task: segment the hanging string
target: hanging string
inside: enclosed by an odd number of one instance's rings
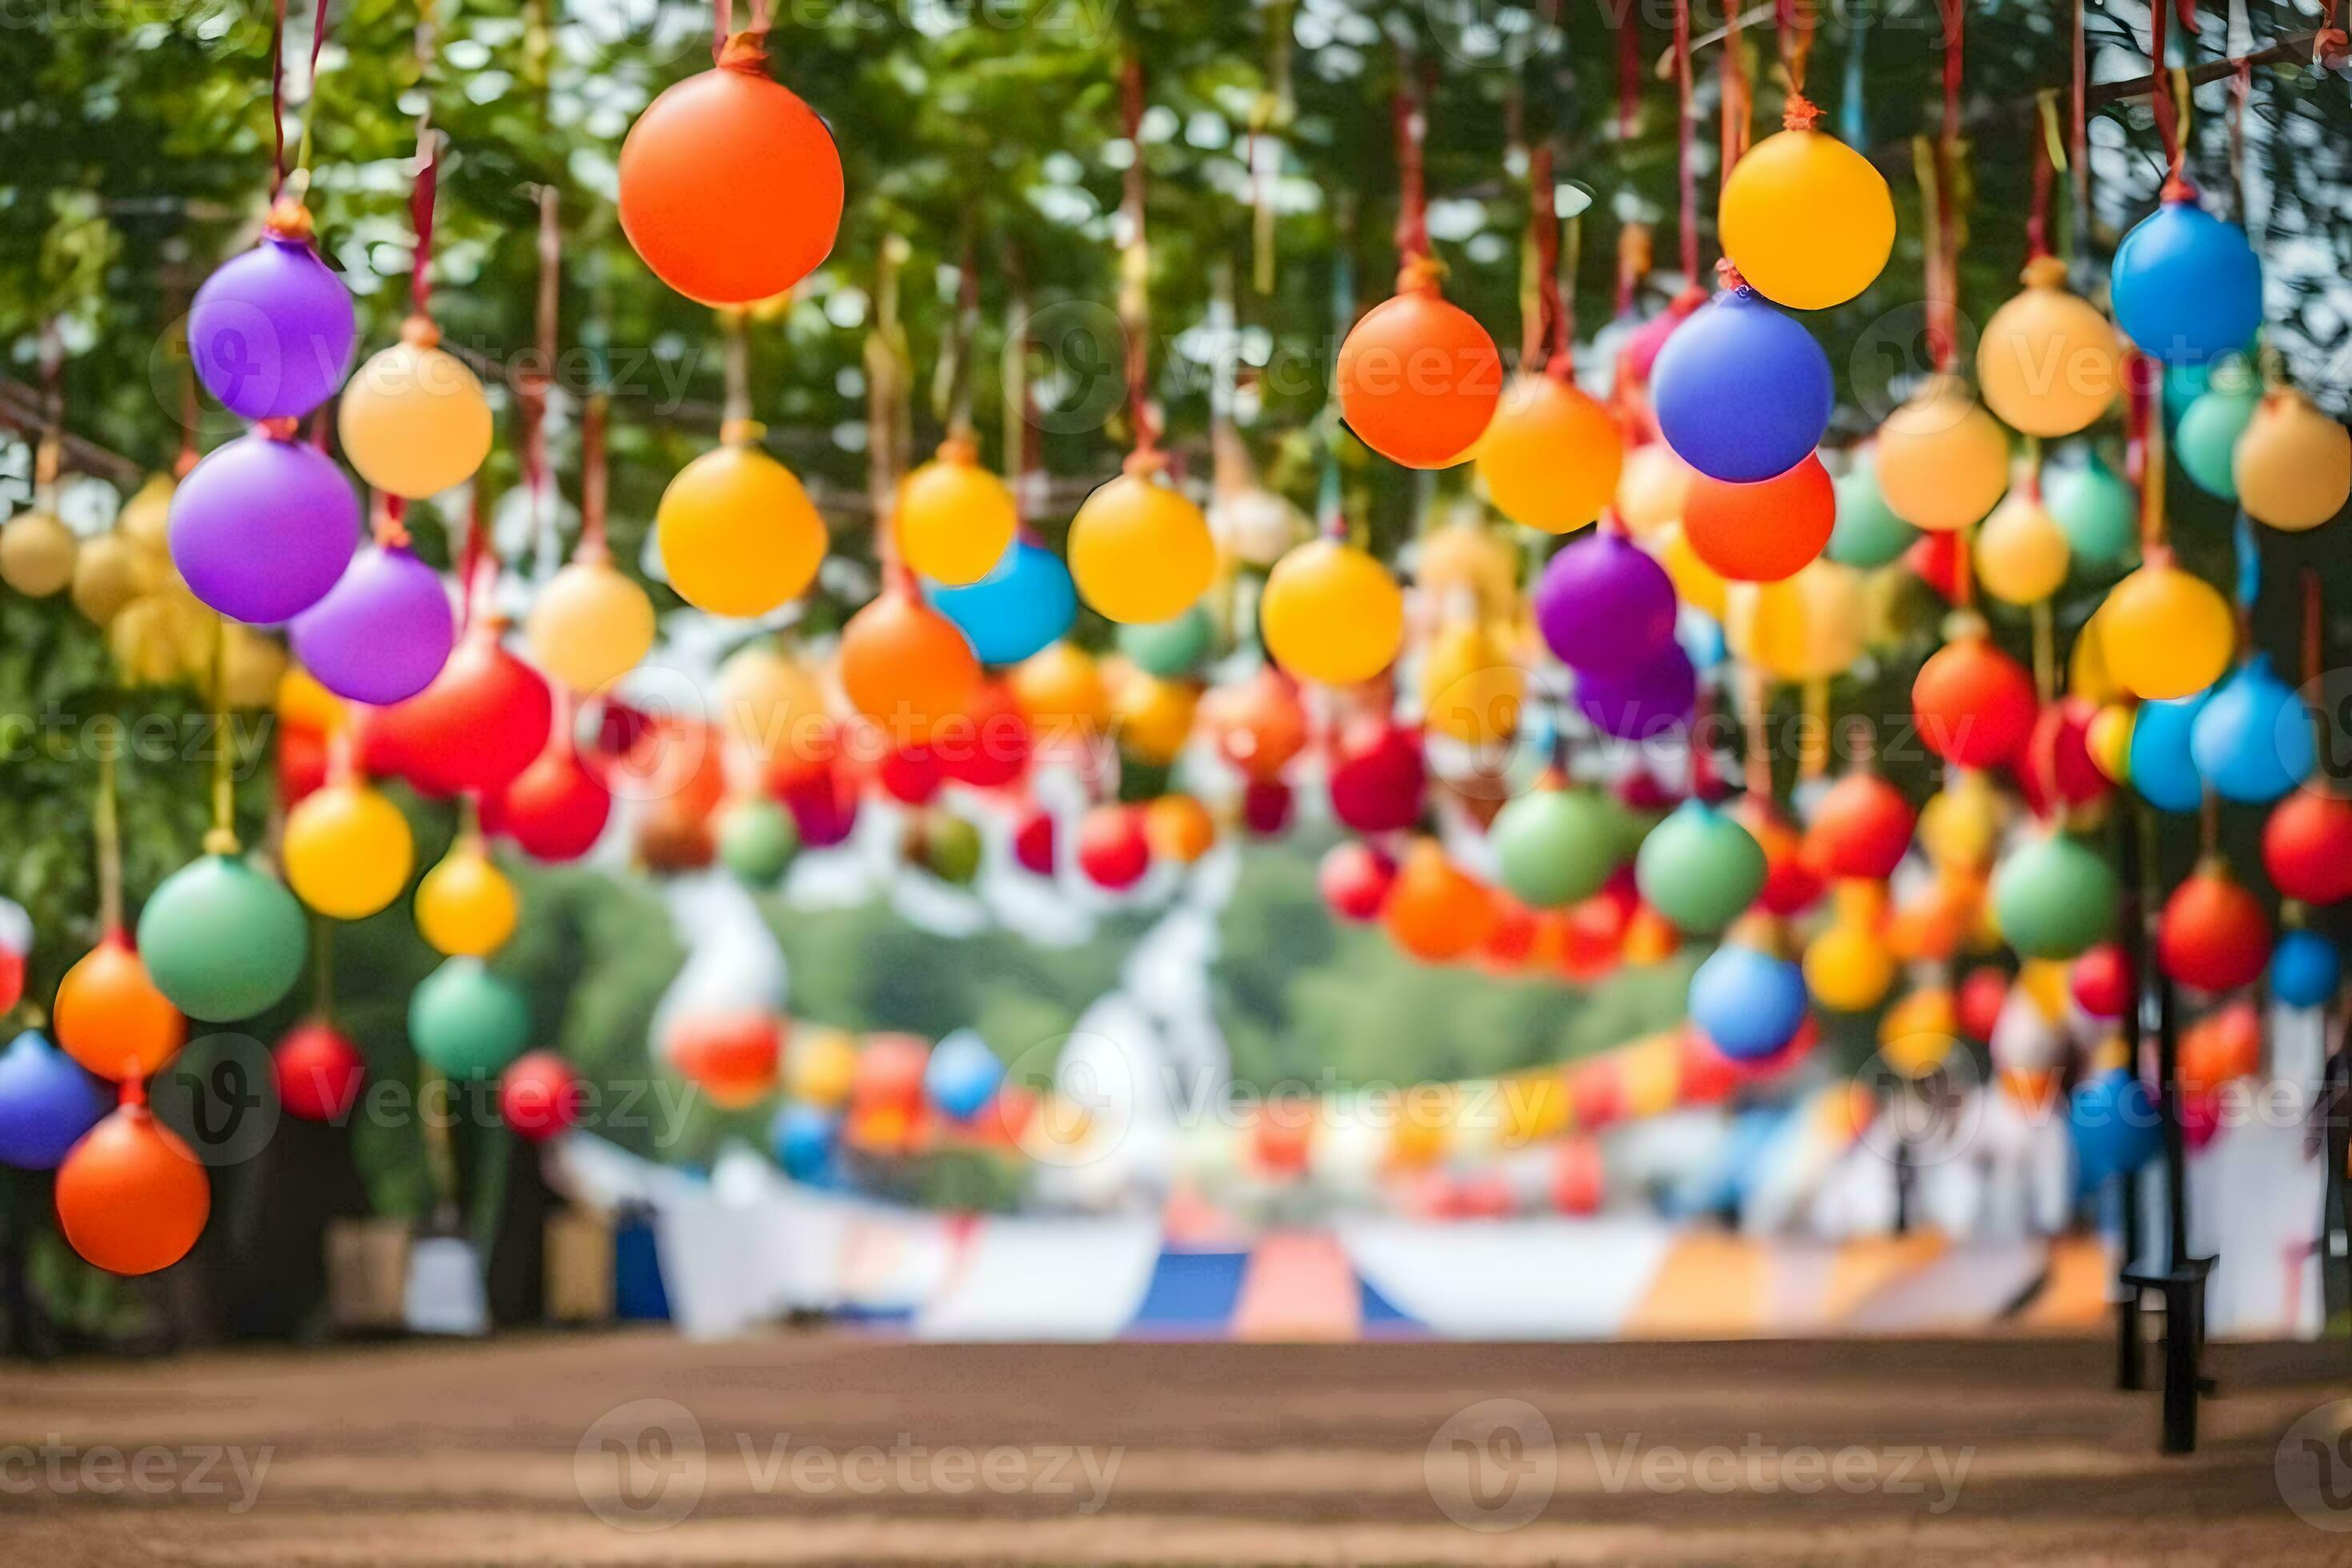
[[[1964,67],[1966,0],[1937,0],[1944,29],[1942,72],[1942,119],[1934,147],[1915,141],[1915,163],[1918,169],[1927,230],[1927,336],[1936,372],[1948,375],[1956,366],[1958,349],[1958,272],[1960,235],[1955,188],[1960,174],[1960,102]]]
[[[313,963],[313,994],[311,1010],[314,1016],[322,1022],[331,1020],[333,1007],[333,970],[331,942],[333,922],[323,916],[314,914],[311,920],[311,945]]]
[[[409,547],[413,538],[404,521],[405,501],[402,497],[372,491],[372,537],[379,547],[387,549]]]
[[[110,935],[123,928],[122,868],[117,784],[117,756],[121,731],[118,726],[110,736],[102,738],[99,756],[99,775],[93,816],[93,834],[96,859],[99,925],[101,935]]]
[[[1397,292],[1435,289],[1440,269],[1432,254],[1427,225],[1424,162],[1426,111],[1412,59],[1401,60],[1399,88],[1392,105],[1399,171],[1400,207],[1393,237],[1400,266]]]
[[[269,42],[270,62],[270,108],[273,140],[272,165],[269,187],[269,197],[274,205],[283,190],[288,174],[285,124],[286,89],[283,55],[286,23],[286,0],[273,0],[273,14]]]
[[[1276,229],[1273,191],[1284,148],[1281,140],[1268,133],[1276,124],[1288,125],[1292,108],[1291,58],[1293,0],[1277,0],[1266,12],[1269,49],[1266,80],[1253,107],[1246,147],[1252,197],[1252,271],[1254,290],[1262,296],[1273,293],[1276,284]]]
[[[716,64],[722,68],[750,71],[763,71],[767,58],[766,41],[770,28],[769,0],[751,0],[751,26],[740,35],[733,31],[733,0],[714,0],[714,26],[713,55]]]
[[[1637,133],[1641,76],[1641,48],[1638,16],[1634,8],[1627,7],[1620,18],[1616,28],[1617,48],[1617,88],[1616,129],[1620,142],[1631,142]]]
[[[2227,112],[2232,205],[2242,223],[2246,200],[2245,171],[2246,154],[2245,120],[2251,94],[2252,69],[2250,62],[2240,59],[2231,74]]]
[[[1528,373],[1545,372],[1562,378],[1571,374],[1569,308],[1561,285],[1561,226],[1556,211],[1553,149],[1548,142],[1534,148],[1528,159],[1529,203],[1528,228],[1524,254],[1527,286],[1524,290],[1522,364]]]
[[[562,243],[558,191],[550,184],[538,188],[537,271],[534,318],[534,363],[515,379],[521,431],[523,479],[535,536],[553,527],[551,479],[546,429],[550,391],[559,346]]]
[[[2184,174],[2185,151],[2180,114],[2187,95],[2177,79],[2168,84],[2168,11],[2164,0],[2149,0],[2151,74],[2157,79],[2150,100],[2168,170],[2163,191],[2164,200],[2194,199],[2195,189]],[[2190,0],[2179,0],[2183,29],[2194,34],[2198,29]]]
[[[1788,93],[1783,118],[1784,130],[1810,130],[1823,112],[1806,97],[1805,89],[1814,35],[1815,19],[1810,0],[1775,0],[1776,36]]]
[[[233,765],[228,738],[229,729],[227,618],[214,616],[210,690],[214,742],[212,784],[213,826],[203,842],[205,854],[236,855],[240,846],[235,828],[235,799]]]
[[[1677,96],[1677,135],[1678,241],[1686,294],[1695,295],[1702,290],[1695,137],[1694,91],[1691,55],[1690,0],[1674,0],[1672,59]]]
[[[1725,0],[1724,43],[1718,64],[1719,89],[1721,100],[1721,154],[1718,178],[1727,177],[1748,147],[1751,129],[1751,103],[1738,0]]]
[[[1843,65],[1840,128],[1844,140],[1852,146],[1864,146],[1869,141],[1864,89],[1867,61],[1867,46],[1874,6],[1854,7],[1850,17],[1848,47]]]
[[[2027,258],[2032,262],[2050,256],[2049,231],[2054,170],[2063,163],[2063,153],[2057,140],[2054,91],[2046,89],[2037,95],[2037,112],[2031,146],[2032,191],[2026,222]]]
[[[2139,488],[2141,509],[2140,519],[2144,564],[2169,562],[2171,552],[2166,543],[2166,463],[2163,422],[2155,406],[2162,374],[2156,362],[2134,350],[2127,363],[2132,396],[2130,421],[2137,429],[2136,481]]]
[[[582,465],[581,535],[576,553],[581,559],[603,559],[607,554],[606,519],[608,498],[608,468],[606,434],[609,407],[609,395],[600,388],[586,399],[582,419]]]
[[[1150,259],[1147,233],[1147,181],[1141,128],[1145,111],[1145,81],[1140,57],[1130,55],[1124,65],[1121,86],[1123,132],[1130,153],[1124,178],[1121,210],[1124,238],[1120,258],[1119,321],[1126,338],[1125,374],[1127,400],[1135,436],[1129,466],[1135,471],[1159,468],[1165,463],[1157,447],[1160,433],[1158,413],[1150,398],[1150,318],[1149,290]]]
[[[2324,674],[2326,662],[2323,583],[2317,569],[2305,565],[2300,572],[2302,622],[2300,629],[2300,679],[2305,689],[2315,689]],[[2330,710],[2327,704],[2314,702],[2305,704],[2316,741],[2315,754],[2324,758],[2335,755],[2329,734]]]
[[[1337,374],[1328,377],[1327,384],[1332,389],[1322,417],[1316,521],[1319,533],[1328,538],[1345,540],[1347,533],[1339,436],[1342,426],[1337,398]],[[1351,247],[1344,243],[1335,247],[1329,305],[1334,342],[1339,342],[1355,317],[1356,291]],[[1343,216],[1342,232],[1350,226]]]
[[[330,9],[328,0],[315,0],[312,31],[308,61],[308,78],[300,142],[295,158],[292,177],[298,198],[307,193],[313,150],[320,67],[327,37]]]
[[[2087,128],[2088,106],[2085,0],[2075,0],[2073,11],[2069,148],[2073,191],[2073,218],[2069,232],[2070,266],[2078,272],[2084,267],[2090,233],[2090,165]]]

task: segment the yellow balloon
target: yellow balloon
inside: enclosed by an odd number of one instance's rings
[[[1466,594],[1473,615],[1499,616],[1508,615],[1517,605],[1519,557],[1510,542],[1498,532],[1473,522],[1454,522],[1436,528],[1418,542],[1413,559],[1413,578],[1427,598],[1443,605]]]
[[[191,664],[183,657],[189,637],[205,633],[205,612],[192,600],[168,590],[139,599],[118,615],[108,628],[108,641],[127,681],[134,685],[159,685],[202,673],[209,663]]]
[[[1663,441],[1654,441],[1633,448],[1625,455],[1621,469],[1614,500],[1620,520],[1634,538],[1646,541],[1667,524],[1680,521],[1696,472]]]
[[[801,663],[771,643],[747,645],[720,666],[713,691],[717,720],[723,732],[760,757],[812,755],[829,737],[824,695],[815,677]]]
[[[857,1062],[857,1048],[853,1036],[837,1028],[796,1029],[783,1058],[782,1075],[786,1093],[792,1099],[825,1110],[836,1108],[846,1102],[854,1082]]]
[[[75,534],[53,515],[38,511],[25,511],[9,518],[0,528],[0,579],[16,592],[31,598],[47,598],[66,589],[73,580],[79,547]]]
[[[169,574],[169,563],[121,531],[98,536],[79,547],[71,581],[71,596],[76,608],[95,625],[106,626],[134,601],[161,589]]]
[[[438,346],[438,333],[429,324],[413,320],[400,342],[374,354],[350,378],[341,394],[338,412],[338,432],[344,457],[371,486],[390,494],[415,500],[442,493],[471,478],[489,453],[492,436],[492,416],[478,379],[464,363]]]
[[[477,838],[460,838],[446,858],[420,880],[414,904],[419,933],[437,951],[451,956],[487,956],[511,936],[520,914],[520,900],[512,883],[492,861],[484,845]]]
[[[1538,374],[1519,376],[1507,388],[1494,416],[1475,448],[1475,469],[1494,505],[1512,521],[1552,533],[1564,533],[1591,524],[1614,497],[1623,462],[1623,438],[1614,416],[1565,375]]]
[[[1948,1058],[1958,1043],[1957,1008],[1951,992],[1937,986],[1917,990],[1895,1004],[1882,1018],[1879,1032],[1883,1057],[1891,1067],[1909,1077],[1923,1077]]]
[[[2000,828],[2000,803],[1987,773],[1969,770],[1950,775],[1944,788],[1929,798],[1921,811],[1916,835],[1935,868],[1947,873],[1969,874],[1982,871],[1990,864]]]
[[[1885,267],[1895,238],[1895,218],[1887,182],[1869,160],[1825,132],[1789,129],[1763,139],[1741,157],[1723,182],[1719,210],[1719,236],[1725,254],[1757,291],[1777,303],[1801,310],[1821,310],[1851,300],[1866,289]]]
[[[2336,517],[2352,495],[2352,433],[2324,414],[2297,390],[2281,389],[2266,394],[2233,450],[2233,474],[2241,507],[2255,521],[2285,531],[2305,531]]]
[[[279,721],[285,727],[329,736],[341,729],[349,716],[342,700],[327,689],[299,667],[287,669],[279,679],[274,703]]]
[[[308,907],[331,919],[362,920],[390,906],[404,887],[414,865],[414,841],[405,816],[387,796],[360,780],[346,780],[327,784],[307,795],[288,813],[282,837],[282,858],[287,884]]]
[[[2235,620],[2223,596],[2207,583],[2161,557],[2144,564],[2114,585],[2097,614],[2104,654],[2110,671],[2124,689],[2147,700],[2185,697],[2209,687],[2227,670],[2235,645]]]
[[[1142,762],[1162,764],[1172,763],[1184,747],[1192,732],[1200,690],[1192,681],[1159,679],[1130,667],[1122,671],[1112,700],[1111,717],[1122,749]]]
[[[2017,488],[1985,521],[1975,535],[1975,566],[1979,585],[1993,600],[2023,606],[2046,600],[2064,584],[2071,563],[2071,549],[2065,533],[2037,496]]]
[[[2065,960],[2025,960],[2019,967],[2018,982],[2045,1022],[2057,1023],[2067,1017],[2071,1000],[2071,963]]]
[[[1837,922],[1825,930],[1806,947],[1801,968],[1809,991],[1823,1006],[1841,1012],[1864,1012],[1876,1005],[1891,987],[1896,973],[1896,961],[1881,936],[1866,925]]]
[[[2109,703],[2123,694],[2106,663],[2099,616],[2095,610],[2078,634],[2069,659],[2068,684],[2070,694],[2095,706]]]
[[[671,586],[690,604],[713,614],[745,617],[761,616],[802,594],[813,583],[828,546],[825,524],[800,482],[785,467],[757,447],[757,428],[728,432],[734,438],[689,462],[671,481],[659,502],[656,520],[656,543]]]
[[[2112,782],[2123,785],[2129,783],[2129,752],[2136,716],[2133,709],[2118,703],[2100,708],[2086,727],[2085,746],[2096,768]]]
[[[1203,512],[1181,492],[1141,473],[1129,471],[1098,487],[1078,509],[1067,535],[1067,563],[1079,593],[1088,605],[1112,621],[1126,624],[1152,624],[1171,620],[1191,607],[1209,586],[1215,570],[1217,552]]]
[[[1377,676],[1395,659],[1403,637],[1403,594],[1384,564],[1366,552],[1328,538],[1311,540],[1289,552],[1270,571],[1258,605],[1266,650],[1289,675],[1329,685],[1351,685]]]
[[[2095,307],[2065,288],[2066,265],[2053,257],[2042,257],[2029,263],[2023,275],[2024,290],[2002,305],[1988,321],[1978,347],[1977,365],[1985,403],[2003,421],[2022,433],[2049,438],[2074,434],[2092,425],[2114,405],[2122,385],[2121,343],[2114,326]]]
[[[576,693],[592,694],[601,690],[642,661],[655,639],[656,617],[651,600],[641,586],[615,568],[602,551],[590,551],[564,565],[542,586],[525,620],[526,638],[536,664],[547,674]]]
[[[1091,736],[1107,721],[1110,709],[1109,688],[1099,664],[1090,653],[1074,643],[1057,642],[1013,668],[1008,678],[1015,703],[1041,741],[1054,735],[1065,738]]]
[[[1485,624],[1474,618],[1451,621],[1431,639],[1421,671],[1425,726],[1430,731],[1470,745],[1492,745],[1509,739],[1517,731],[1524,697],[1524,671]]]
[[[168,559],[168,531],[170,505],[177,485],[169,474],[158,473],[151,475],[123,505],[116,519],[116,531],[153,553]]]
[[[1951,531],[1975,523],[1990,511],[2008,488],[2010,468],[2007,439],[1999,426],[1953,378],[1941,378],[1889,416],[1877,433],[1874,466],[1881,494],[1894,514],[1925,531]]]
[[[1646,542],[1652,552],[1667,572],[1680,601],[1720,620],[1727,614],[1727,584],[1690,546],[1678,521],[1659,528]]]
[[[1860,574],[1824,557],[1815,559],[1790,577],[1772,584],[1727,584],[1723,616],[1727,643],[1731,651],[1778,679],[1793,682],[1824,679],[1845,672],[1860,655],[1864,624]]]
[[[934,460],[919,466],[900,482],[895,510],[895,524],[901,558],[913,570],[947,585],[966,585],[987,574],[1003,556],[1018,529],[1018,512],[1013,494],[1005,481],[980,464],[971,442],[952,438],[941,445]]]

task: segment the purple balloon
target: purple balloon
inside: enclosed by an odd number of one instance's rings
[[[1642,741],[1654,739],[1686,724],[1695,710],[1697,692],[1696,668],[1678,645],[1671,642],[1647,664],[1627,676],[1616,678],[1579,675],[1574,694],[1580,711],[1601,732],[1621,740]]]
[[[26,1030],[0,1056],[0,1164],[32,1170],[55,1170],[78,1141],[110,1110],[110,1099],[97,1080],[37,1030]]]
[[[1673,332],[1657,356],[1652,384],[1654,412],[1664,438],[1690,466],[1721,481],[1748,483],[1776,478],[1811,455],[1826,430],[1833,401],[1833,377],[1825,353],[1804,327],[1744,286],[1719,293]]]
[[[349,290],[307,241],[270,235],[253,248],[217,268],[196,291],[187,321],[188,345],[199,380],[226,407],[249,420],[301,416],[325,402],[345,379],[356,340],[354,309]]]
[[[1630,675],[1650,662],[1673,640],[1678,605],[1672,580],[1662,565],[1622,534],[1603,530],[1558,550],[1547,564],[1535,589],[1534,606],[1538,628],[1548,647],[1564,663],[1581,673],[1610,677]]]
[[[331,458],[306,443],[253,431],[215,449],[201,461],[174,492],[170,512],[170,545],[174,563],[197,599],[221,614],[249,624],[272,625],[286,621],[317,603],[340,579],[359,542],[359,508],[352,486]]]
[[[449,595],[439,575],[403,546],[369,546],[362,549],[327,595],[295,619],[291,630],[291,646],[301,665],[328,689],[345,699],[379,706],[399,702],[424,690],[442,669],[454,644],[454,617]]]

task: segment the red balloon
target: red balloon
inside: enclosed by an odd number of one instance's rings
[[[1527,961],[1534,950],[1539,930],[1535,912],[1507,895],[1496,890],[1490,895],[1493,902],[1493,922],[1481,947],[1482,956],[1492,964],[1514,969]]]
[[[1273,1096],[1261,1104],[1252,1124],[1252,1149],[1259,1170],[1270,1174],[1294,1176],[1303,1173],[1307,1167],[1316,1120],[1315,1102],[1302,1095]]]
[[[1322,859],[1318,871],[1318,889],[1330,910],[1340,919],[1365,923],[1377,919],[1397,872],[1394,859],[1370,846],[1352,840],[1334,847]]]
[[[1359,833],[1391,832],[1412,826],[1421,818],[1426,784],[1426,770],[1419,734],[1384,716],[1360,716],[1341,727],[1333,749],[1328,784],[1333,811],[1342,824]]]
[[[1685,501],[1683,521],[1685,536],[1695,554],[1728,581],[1767,583],[1787,579],[1820,555],[1835,523],[1834,485],[1816,453],[1778,477],[1753,483],[1734,483],[1696,474]]]
[[[499,1109],[501,1117],[519,1135],[532,1142],[543,1142],[578,1124],[584,1099],[584,1087],[569,1064],[553,1051],[540,1050],[527,1053],[509,1065],[499,1080]]]
[[[1922,743],[1947,761],[1964,767],[1981,768],[2002,764],[2020,755],[2034,726],[2038,704],[2032,675],[2021,665],[1979,636],[1967,637],[1938,650],[1921,666],[1913,687],[1914,713]]]
[[[97,1267],[120,1275],[144,1275],[169,1267],[185,1256],[200,1237],[209,1213],[209,1181],[203,1168],[182,1140],[157,1121],[142,1103],[120,1106],[75,1144],[55,1174],[55,1203],[63,1235],[78,1254]]]
[[[1554,1149],[1549,1193],[1554,1210],[1564,1215],[1590,1215],[1598,1212],[1605,1187],[1605,1168],[1597,1142],[1591,1138],[1572,1137],[1559,1141]]]
[[[608,791],[569,746],[549,747],[499,795],[485,797],[481,805],[485,830],[511,839],[534,858],[545,862],[567,862],[584,855],[600,839],[610,817],[612,799]]]
[[[1948,602],[1957,599],[1959,589],[1962,542],[1965,531],[1927,532],[1908,547],[1904,559],[1914,574]]]
[[[1842,777],[1821,797],[1806,837],[1806,854],[1824,877],[1885,880],[1892,876],[1908,850],[1917,816],[1904,792],[1875,773],[1857,770]]]
[[[755,1101],[774,1084],[782,1048],[782,1027],[778,1020],[760,1014],[744,1012],[693,1016],[680,1018],[671,1025],[665,1043],[670,1066],[681,1076],[703,1089],[722,1108],[739,1108]]]
[[[272,1053],[274,1079],[279,1102],[288,1114],[310,1121],[341,1121],[354,1106],[365,1075],[365,1059],[348,1037],[324,1021],[313,1019],[297,1026],[281,1039]]]
[[[929,1059],[929,1047],[920,1039],[903,1034],[884,1033],[871,1036],[863,1042],[852,1077],[851,1096],[854,1113],[863,1118],[885,1111],[909,1118],[920,1110],[924,1096],[924,1079]]]
[[[2269,878],[2283,897],[2321,905],[2336,903],[2352,896],[2352,804],[2336,794],[2304,789],[2287,796],[2274,807],[2265,826],[2262,852]]]
[[[1969,972],[1957,990],[1955,1000],[1956,1020],[1962,1033],[1979,1041],[1989,1041],[2009,995],[2010,979],[2000,969],[1990,965],[1980,965]]]
[[[1144,876],[1150,863],[1150,851],[1141,810],[1128,805],[1103,805],[1091,807],[1079,821],[1076,847],[1077,865],[1088,879],[1108,889],[1119,890],[1131,887]]]
[[[1242,818],[1250,833],[1261,837],[1272,837],[1284,832],[1290,824],[1295,804],[1294,793],[1290,785],[1279,780],[1253,780],[1244,786],[1242,803]]]
[[[1033,805],[1018,820],[1013,832],[1012,846],[1016,862],[1034,875],[1051,878],[1055,870],[1056,825],[1054,816],[1043,808]]]
[[[2132,987],[2130,967],[2122,947],[2110,942],[2094,946],[2076,958],[2070,971],[2070,988],[2074,1000],[2086,1015],[2095,1019],[2120,1018],[2130,1002]]]
[[[831,763],[803,774],[779,787],[776,793],[793,814],[803,847],[820,849],[845,842],[855,827],[858,806],[858,793],[844,769]]]
[[[935,753],[927,746],[913,744],[894,749],[881,757],[875,768],[875,778],[884,792],[903,804],[919,805],[929,803],[943,786],[946,776]]]
[[[386,711],[399,718],[398,747],[409,775],[425,787],[493,795],[502,791],[540,756],[547,744],[553,716],[552,694],[543,677],[504,647],[494,626],[485,624],[466,636],[426,690]]]
[[[2165,905],[2158,925],[2158,958],[2166,973],[2180,984],[2203,992],[2221,993],[2253,983],[2266,967],[2272,943],[2269,923],[2260,901],[2221,867],[2210,866],[2199,869],[2177,888]]]
[[[950,716],[934,726],[929,746],[946,777],[975,788],[1001,788],[1018,781],[1028,770],[1034,741],[1028,721],[1014,702],[1009,684],[1001,679],[985,681],[964,714]]]
[[[2029,807],[2038,816],[2049,815],[2057,805],[2081,806],[2101,798],[2113,786],[2093,760],[2088,748],[2089,726],[2097,708],[2084,700],[2069,696],[2051,703],[2038,715],[2015,770]]]
[[[312,731],[290,726],[280,727],[277,758],[278,792],[281,804],[290,807],[324,784],[327,776],[329,755],[325,739]]]
[[[1798,914],[1816,902],[1824,891],[1824,878],[1804,855],[1802,838],[1770,805],[1748,796],[1734,812],[1767,854],[1767,876],[1758,900],[1768,913],[1784,916]]]

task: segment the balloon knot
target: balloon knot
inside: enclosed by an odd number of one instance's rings
[[[1127,456],[1122,465],[1122,473],[1131,477],[1150,479],[1164,471],[1168,466],[1168,459],[1165,454],[1155,447],[1139,447]]]
[[[272,205],[264,224],[264,231],[273,238],[307,243],[313,238],[315,230],[312,216],[305,205],[296,198],[285,196],[278,199]]]
[[[1717,262],[1715,268],[1719,285],[1726,290],[1737,291],[1748,289],[1748,285],[1734,262],[1727,256]]]
[[[118,1100],[119,1106],[138,1112],[145,1112],[148,1103],[145,1081],[134,1072],[121,1080]]]
[[[257,421],[256,426],[257,431],[270,439],[290,441],[299,437],[299,423],[295,417],[280,416]]]
[[[735,70],[750,74],[767,74],[767,30],[755,28],[731,34],[722,41],[715,51],[716,65],[719,68]]]
[[[2161,199],[2166,202],[2195,202],[2198,198],[2198,189],[2182,172],[2176,171],[2168,177],[2161,190]]]
[[[413,313],[404,319],[401,330],[401,339],[404,343],[421,350],[436,348],[441,341],[441,333],[436,324],[428,316],[421,313]]]
[[[1433,255],[1423,254],[1406,257],[1401,265],[1395,289],[1399,294],[1416,293],[1433,295],[1439,292],[1440,282],[1445,272],[1445,265]]]
[[[2053,256],[2038,256],[2028,261],[2021,274],[2021,281],[2029,288],[2057,288],[2065,281],[2068,269],[2064,261]]]
[[[1784,108],[1783,127],[1787,131],[1810,132],[1822,116],[1823,111],[1802,94],[1791,92]]]
[[[202,843],[203,853],[214,856],[235,856],[239,852],[240,845],[233,828],[224,826],[215,827],[207,832]]]
[[[976,442],[969,433],[950,434],[936,448],[935,457],[941,462],[964,465],[975,465],[979,458],[979,449]]]
[[[719,439],[723,445],[745,447],[758,445],[764,437],[767,428],[761,422],[749,418],[734,418],[724,421],[719,431]]]

